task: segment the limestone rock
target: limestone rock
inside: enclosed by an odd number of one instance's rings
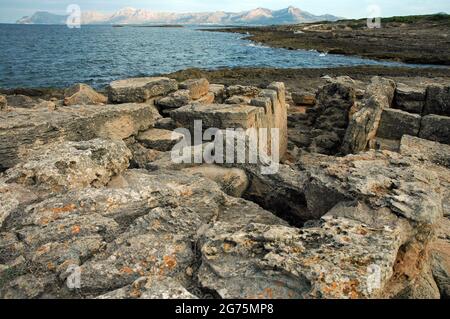
[[[438,175],[434,172],[418,165],[413,161],[407,158],[402,158],[398,153],[369,151],[370,152],[338,158],[333,157],[312,155],[302,157],[299,166],[309,174],[309,183],[305,186],[306,199],[309,209],[317,214],[323,215],[339,202],[353,198],[362,199],[373,207],[387,207],[396,213],[412,221],[430,225],[434,224],[442,215],[442,192]],[[310,202],[310,198],[318,200]]]
[[[176,281],[166,277],[167,278],[160,279],[157,277],[141,277],[130,285],[97,297],[99,299],[162,299],[166,300],[179,299],[199,299],[187,291],[185,287],[184,287]]]
[[[259,88],[251,86],[234,85],[230,86],[226,89],[226,95],[227,97],[231,97],[236,95],[241,96],[254,97],[258,96],[261,90]]]
[[[224,102],[225,92],[225,86],[221,84],[210,84],[209,87],[209,92],[213,93],[215,97],[215,103],[222,103]]]
[[[110,84],[107,90],[110,102],[114,103],[145,102],[154,97],[166,95],[178,89],[178,83],[174,80],[162,77],[148,77],[144,78],[134,78],[115,81]]]
[[[292,98],[293,102],[297,105],[308,106],[314,106],[316,103],[316,98],[315,94],[304,92],[293,92],[292,94]]]
[[[34,98],[24,95],[18,94],[16,95],[9,95],[6,97],[7,101],[7,103],[10,107],[19,108],[32,108],[43,101],[43,100],[38,98]]]
[[[68,142],[49,144],[34,151],[31,151],[25,162],[20,163],[6,172],[6,178],[8,183],[16,183],[21,185],[42,187],[54,191],[58,191],[83,188],[91,186],[96,187],[100,187],[106,185],[113,176],[121,173],[128,167],[131,154],[123,141],[110,141],[95,139],[90,141],[72,142]]]
[[[171,109],[178,108],[182,106],[187,105],[190,101],[191,100],[190,93],[188,90],[179,90],[177,91],[169,94],[169,96],[163,98],[159,100],[158,99],[157,105],[162,108],[165,109]]]
[[[407,112],[421,115],[424,107],[426,95],[426,89],[424,88],[408,86],[399,82],[396,89],[394,103],[394,107],[398,108]]]
[[[232,96],[227,99],[226,99],[225,103],[228,104],[238,104],[249,105],[251,100],[251,98],[250,97],[235,95],[236,96]]]
[[[400,146],[400,153],[403,155],[413,157],[424,162],[429,162],[446,167],[450,169],[450,146],[448,145],[422,139],[407,135],[403,135]]]
[[[172,131],[160,129],[150,129],[143,132],[138,135],[137,139],[147,147],[163,152],[172,150],[173,147],[185,137],[183,135]]]
[[[427,115],[422,118],[421,124],[421,128],[419,133],[419,137],[425,139],[434,141],[446,144],[450,144],[450,117],[437,115]]]
[[[7,101],[6,97],[5,97],[2,95],[0,95],[0,111],[6,110],[7,106]]]
[[[450,229],[450,220],[447,218],[443,218],[438,224],[437,237],[430,247],[431,263],[431,268],[432,272],[440,291],[441,298],[446,299],[450,298]]]
[[[222,167],[215,165],[204,164],[204,165],[183,169],[182,171],[190,174],[197,175],[210,179],[218,183],[226,194],[236,197],[241,197],[247,189],[249,182],[246,174],[243,170],[235,168],[228,168]]]
[[[162,118],[157,121],[156,122],[154,126],[155,128],[169,130],[173,130],[176,128],[176,124],[172,118],[168,117],[166,118]]]
[[[210,104],[214,103],[215,99],[215,97],[214,93],[210,92],[209,92],[200,98],[194,101],[194,103],[205,104],[207,105]]]
[[[183,82],[179,85],[181,89],[184,89],[189,91],[191,99],[196,100],[207,94],[209,90],[209,84],[208,80],[204,78],[199,78],[201,79],[190,79]]]
[[[401,139],[403,135],[417,136],[419,133],[421,122],[421,115],[409,113],[401,110],[391,109],[384,109],[381,118],[379,127],[377,133],[377,137],[389,139]]]
[[[427,88],[427,93],[425,105],[423,112],[424,115],[433,114],[446,116],[450,116],[450,86],[436,85],[432,85]]]
[[[345,218],[324,217],[319,227],[296,229],[283,226],[274,226],[252,223],[242,226],[229,223],[217,223],[210,229],[204,233],[201,239],[202,264],[198,277],[202,286],[213,290],[223,298],[284,298],[288,299],[309,298],[369,298],[378,296],[392,275],[398,249],[402,243],[401,238],[398,234],[402,232],[401,224],[389,229],[373,229],[359,222]],[[381,283],[378,289],[370,289],[370,268],[372,264],[379,267]]]
[[[374,139],[377,133],[383,111],[391,106],[393,100],[395,89],[395,83],[391,80],[378,77],[374,77],[371,81],[371,84],[367,87],[365,96],[362,103],[362,108],[353,115],[346,131],[343,144],[341,150],[342,153],[346,154],[357,153],[365,150],[369,142]]]
[[[68,106],[73,105],[90,105],[105,104],[107,103],[107,99],[104,95],[100,94],[93,89],[89,86],[85,84],[76,84],[71,87],[65,90],[64,105]]]
[[[20,154],[27,151],[34,144],[43,144],[62,139],[75,141],[88,140],[95,138],[118,139],[124,139],[136,134],[153,126],[156,120],[161,117],[155,107],[149,104],[123,104],[121,105],[95,105],[87,107],[81,106],[70,106],[51,111],[44,109],[15,109],[14,112],[0,113],[0,169],[12,167],[19,162]]]

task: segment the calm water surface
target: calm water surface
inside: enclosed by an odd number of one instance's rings
[[[116,79],[137,76],[145,76],[171,72],[192,67],[212,69],[227,67],[315,68],[364,65],[402,65],[398,63],[389,63],[338,55],[322,55],[314,51],[294,51],[264,47],[242,39],[243,35],[200,31],[193,27],[179,28],[134,28],[130,27],[116,28],[109,26],[84,26],[80,29],[70,29],[65,26],[25,25],[0,25],[0,87],[65,87],[78,82],[87,83],[95,87],[101,87]]]

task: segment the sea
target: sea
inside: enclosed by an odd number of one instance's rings
[[[376,61],[357,57],[320,53],[313,50],[289,50],[269,47],[243,39],[246,35],[219,32],[201,31],[205,27],[192,26],[179,28],[94,26],[83,26],[79,28],[69,28],[63,25],[28,25],[0,24],[0,88],[33,87],[67,87],[75,83],[85,83],[97,88],[103,87],[113,80],[131,77],[159,75],[189,68],[215,69],[239,67],[300,68],[327,68],[345,66],[378,65],[403,66],[399,63]]]

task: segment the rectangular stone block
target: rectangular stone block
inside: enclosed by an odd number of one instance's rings
[[[163,77],[145,77],[143,78],[133,78],[115,81],[110,84],[107,89],[109,100],[112,103],[130,103],[134,102],[138,103],[145,102],[152,98],[165,95],[178,89],[178,84],[175,80]]]
[[[403,135],[417,136],[419,132],[421,120],[421,115],[409,113],[401,110],[393,109],[384,109],[381,118],[379,127],[377,133],[377,137],[388,139],[401,139]]]
[[[421,138],[446,144],[450,144],[450,117],[437,115],[427,115],[422,118],[420,131],[419,136]]]

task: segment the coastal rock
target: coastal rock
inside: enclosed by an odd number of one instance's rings
[[[450,298],[450,228],[450,220],[447,218],[443,218],[438,224],[437,233],[437,237],[430,247],[431,263],[431,268],[433,276],[439,289],[441,298],[446,299]]]
[[[421,128],[419,133],[419,137],[421,138],[430,140],[446,144],[450,144],[450,117],[437,115],[427,115],[422,118],[421,124]]]
[[[168,117],[166,118],[162,118],[157,121],[156,122],[154,126],[155,128],[169,130],[173,130],[176,128],[176,124],[172,118]]]
[[[316,103],[316,98],[315,94],[310,93],[306,92],[293,92],[292,95],[292,99],[295,104],[295,105],[308,106],[314,106]]]
[[[426,95],[426,89],[424,88],[407,86],[406,84],[398,83],[395,93],[394,106],[395,107],[402,110],[407,112],[421,115],[424,107]]]
[[[345,154],[357,153],[365,150],[370,141],[374,139],[378,130],[383,110],[390,108],[394,97],[395,89],[395,83],[391,80],[378,77],[374,77],[371,81],[371,84],[367,87],[365,96],[363,100],[361,109],[354,114],[350,120],[349,126],[346,131],[342,147],[341,152]]]
[[[190,99],[196,100],[207,94],[209,91],[209,84],[208,80],[204,78],[199,78],[201,79],[190,79],[180,83],[179,87],[182,89],[188,90],[190,95]]]
[[[189,292],[179,283],[175,280],[166,277],[162,279],[155,277],[141,277],[130,285],[97,297],[97,299],[165,299],[163,300],[172,299],[199,299]]]
[[[64,105],[68,106],[73,105],[91,105],[106,104],[108,100],[107,97],[97,92],[89,86],[85,84],[76,84],[69,88],[65,90]]]
[[[214,181],[220,185],[222,190],[227,194],[234,197],[242,197],[247,188],[249,183],[248,178],[244,170],[235,168],[229,168],[223,167],[216,165],[204,164],[204,165],[188,168],[183,169],[182,171],[193,175],[198,175],[210,179]]]
[[[432,85],[427,87],[427,93],[425,105],[423,112],[424,115],[433,114],[446,116],[450,116],[450,86],[436,85]]]
[[[210,84],[209,87],[209,92],[213,93],[215,97],[215,103],[222,103],[224,102],[225,92],[225,86],[221,84]]]
[[[160,129],[150,129],[141,133],[137,136],[137,140],[139,141],[147,147],[163,152],[172,150],[173,147],[185,137],[183,135],[172,131]]]
[[[29,186],[34,186],[47,189],[53,192],[59,192],[72,189],[78,189],[88,187],[101,187],[106,185],[110,181],[111,177],[122,172],[128,167],[131,154],[123,141],[110,141],[95,139],[90,141],[72,142],[66,142],[50,144],[31,151],[27,156],[26,160],[7,171],[5,176],[8,183],[14,183]]]
[[[250,105],[251,99],[250,97],[235,95],[236,96],[229,97],[229,98],[225,100],[225,104],[235,104]]]
[[[7,103],[10,107],[19,108],[32,108],[43,101],[42,99],[37,98],[33,98],[25,95],[19,94],[15,95],[9,95],[5,98],[7,98]]]
[[[7,108],[7,100],[5,96],[1,95],[0,96],[0,111],[6,110]]]
[[[251,86],[233,85],[226,88],[226,96],[229,97],[235,96],[235,95],[239,96],[256,97],[260,93],[261,89]]]
[[[50,111],[52,111],[56,110],[57,106],[55,102],[51,101],[44,101],[35,106],[37,107],[35,108],[44,108]]]
[[[387,207],[397,214],[415,222],[426,224],[434,224],[442,215],[442,191],[437,173],[422,167],[413,160],[403,157],[396,153],[385,151],[381,152],[371,151],[339,158],[327,156],[318,156],[313,154],[301,156],[298,166],[309,175],[309,181],[305,187],[306,199],[309,210],[316,213],[319,217],[327,212],[339,202],[353,198],[362,200],[374,207]]]
[[[70,106],[51,111],[44,109],[16,109],[11,113],[0,113],[0,169],[12,167],[19,162],[20,154],[27,151],[34,144],[43,144],[62,139],[75,141],[88,140],[93,138],[124,139],[136,134],[153,126],[155,122],[161,117],[155,107],[150,104],[124,104],[120,105],[93,105],[88,107],[80,106]]]
[[[187,90],[179,90],[177,91],[169,94],[168,96],[161,99],[157,101],[157,105],[162,108],[165,109],[174,109],[186,105],[191,101],[190,92]]]
[[[400,149],[400,153],[405,156],[413,157],[425,163],[429,162],[434,164],[443,166],[450,169],[450,145],[443,144],[407,135],[404,135],[401,140]]]
[[[194,103],[204,104],[206,105],[214,103],[215,99],[215,97],[214,93],[210,92],[209,92],[200,98],[194,101]]]
[[[421,124],[421,115],[409,113],[401,110],[393,109],[384,109],[381,118],[379,127],[377,131],[377,137],[388,139],[401,139],[403,135],[418,136]]]
[[[148,77],[144,78],[134,78],[115,81],[111,83],[107,89],[108,93],[109,101],[113,103],[122,103],[139,102],[137,103],[145,102],[154,97],[166,95],[178,89],[178,83],[174,80],[163,77]]]
[[[252,223],[243,226],[230,223],[217,223],[202,235],[201,242],[202,263],[198,276],[202,286],[213,290],[223,298],[260,298],[264,299],[281,298],[291,299],[306,298],[369,298],[379,296],[393,273],[392,269],[396,259],[397,252],[402,243],[400,233],[404,232],[401,223],[393,224],[390,229],[374,229],[354,220],[345,218],[324,217],[318,227],[298,229],[283,226]],[[370,265],[377,266],[380,272],[380,284],[375,288],[370,286]]]

